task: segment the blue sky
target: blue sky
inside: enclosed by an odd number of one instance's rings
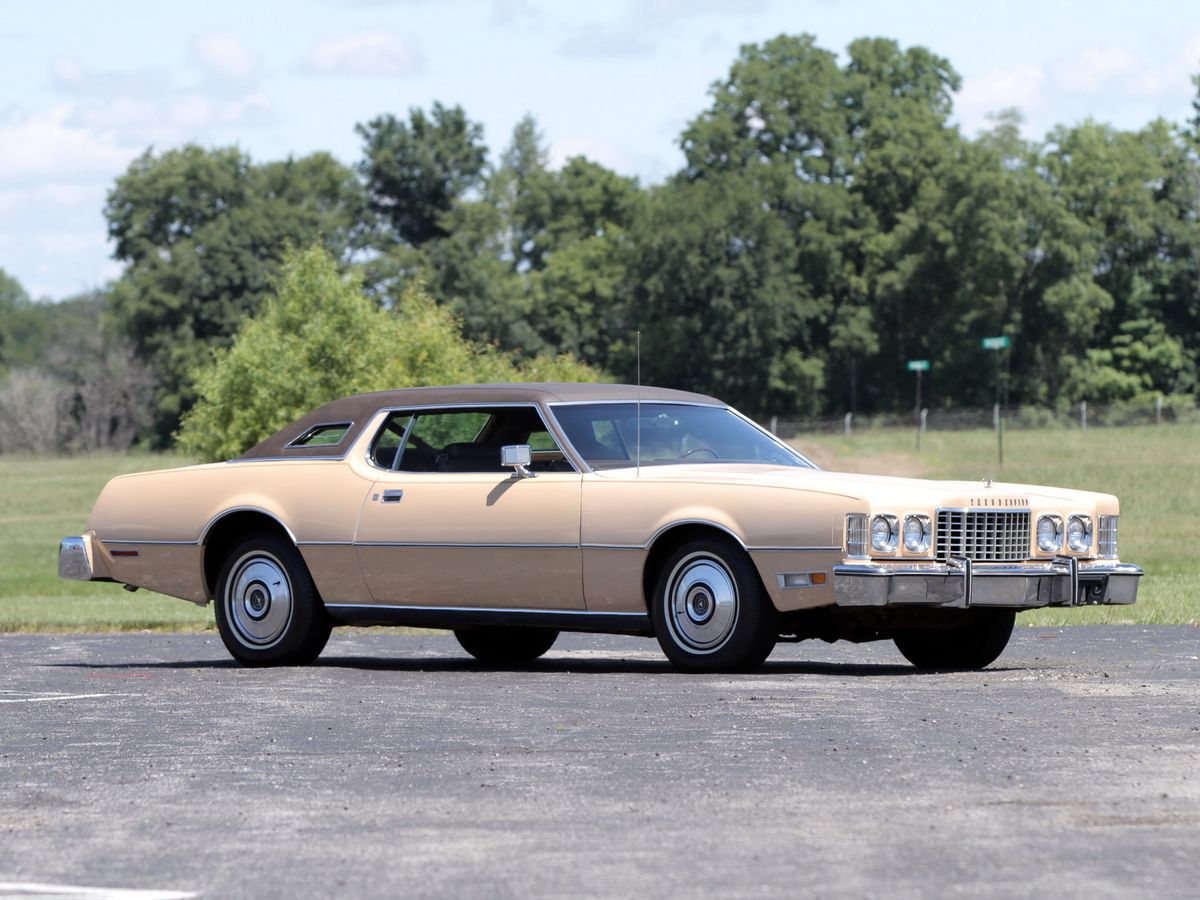
[[[360,156],[354,125],[386,111],[400,114],[436,100],[462,104],[470,117],[484,124],[488,145],[498,152],[524,112],[536,115],[555,163],[581,153],[646,182],[661,180],[682,161],[675,142],[685,123],[705,106],[708,86],[726,73],[739,45],[786,33],[812,32],[826,48],[841,51],[854,37],[883,35],[927,47],[949,58],[964,78],[955,118],[968,135],[987,125],[987,113],[1013,105],[1023,111],[1029,136],[1089,117],[1133,129],[1156,117],[1186,120],[1194,93],[1189,77],[1200,70],[1200,2],[1057,2],[951,3],[922,0],[611,0],[607,3],[534,0],[213,0],[187,4],[145,0],[62,0],[36,4],[0,0],[0,265],[37,297],[60,298],[104,283],[119,273],[106,242],[101,206],[114,178],[147,146],[165,149],[191,140],[209,146],[237,144],[260,160],[327,149],[349,164]]]

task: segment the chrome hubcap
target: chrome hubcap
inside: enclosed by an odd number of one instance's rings
[[[707,554],[694,554],[681,561],[674,569],[668,582],[666,599],[667,607],[667,623],[676,642],[695,652],[708,653],[719,649],[729,637],[737,621],[738,603],[737,589],[732,576],[722,561]]]
[[[290,582],[281,564],[271,556],[256,552],[245,557],[235,566],[226,591],[225,604],[229,619],[240,640],[249,645],[263,647],[278,641],[289,624],[292,613],[292,599]]]

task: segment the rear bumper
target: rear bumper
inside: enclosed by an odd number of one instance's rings
[[[60,542],[58,566],[59,576],[64,579],[84,581],[112,581],[102,556],[98,552],[98,546],[93,533],[89,531],[81,536],[63,537]]]
[[[914,605],[956,607],[982,606],[1024,609],[1048,606],[1074,606],[1092,604],[1134,604],[1142,571],[1138,566],[1107,560],[1081,560],[1059,557],[1044,562],[1020,563],[974,563],[956,558],[946,563],[880,563],[865,561],[838,565],[833,568],[836,605],[848,607],[875,607],[895,605]]]

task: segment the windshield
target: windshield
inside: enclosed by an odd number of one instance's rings
[[[809,461],[756,426],[724,407],[661,403],[644,403],[639,406],[634,403],[600,403],[552,406],[552,411],[576,450],[595,469],[626,467],[640,462],[642,466],[687,463],[750,463],[805,467],[813,467]]]

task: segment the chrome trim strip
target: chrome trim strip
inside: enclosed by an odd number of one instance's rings
[[[430,549],[565,549],[576,550],[581,546],[574,543],[480,543],[458,542],[353,542],[353,546],[360,548],[407,548]]]
[[[838,546],[747,546],[745,549],[750,552],[842,552],[842,547]]]
[[[100,539],[100,543],[106,546],[112,545],[116,546],[123,545],[136,545],[140,546],[145,545],[152,546],[156,545],[173,546],[193,546],[198,545],[200,541],[151,540],[132,540],[122,539],[118,540]]]
[[[319,461],[341,461],[345,459],[350,447],[345,454],[337,455],[312,455],[288,457],[280,456],[246,458],[242,457],[234,458],[223,461],[225,464],[244,463],[278,462],[290,462],[288,463]]]
[[[710,520],[694,519],[685,519],[671,522],[662,526],[654,532],[644,546],[648,549],[666,532],[678,526],[695,524],[709,526],[717,529],[732,537],[743,550],[748,550],[741,537],[725,526]]]
[[[581,549],[605,550],[626,551],[644,551],[648,548],[644,545],[599,544],[601,543],[584,543],[580,545]]]
[[[325,603],[326,608],[335,609],[399,610],[408,611],[431,612],[494,613],[529,614],[535,615],[546,614],[566,616],[620,618],[645,618],[648,614],[639,612],[619,612],[545,608],[547,609],[529,608],[450,606],[358,603]]]

